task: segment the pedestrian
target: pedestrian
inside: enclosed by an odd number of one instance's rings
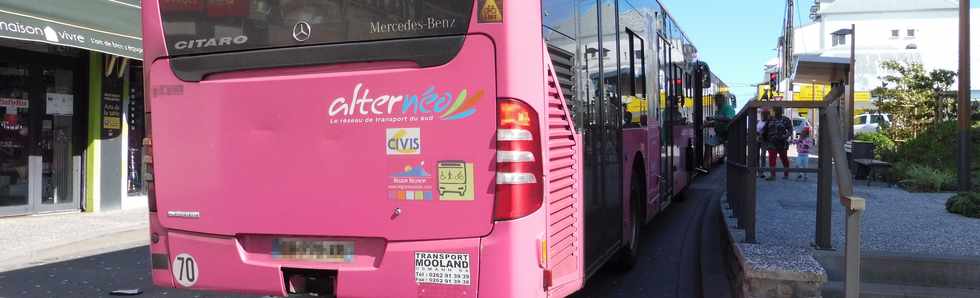
[[[782,162],[784,169],[784,174],[783,179],[789,179],[789,161],[787,155],[789,145],[792,134],[792,123],[790,119],[784,115],[784,109],[776,106],[773,110],[774,113],[770,120],[766,121],[763,130],[763,136],[769,157],[770,176],[766,180],[775,180],[776,157],[778,157]]]
[[[728,104],[728,95],[723,93],[719,93],[714,96],[716,110],[714,115],[708,118],[708,122],[705,127],[713,127],[715,132],[715,139],[708,142],[713,146],[716,146],[727,142],[728,132],[729,126],[736,113],[732,107]]]
[[[798,138],[794,142],[798,154],[796,163],[798,168],[804,169],[808,168],[810,156],[809,154],[814,145],[814,141],[811,135],[811,127],[804,127]],[[797,180],[807,180],[808,178],[806,172],[802,172],[797,175]]]
[[[759,170],[758,172],[759,178],[765,178],[764,172],[763,168],[765,167],[767,154],[767,150],[764,140],[763,142],[764,137],[763,134],[765,125],[771,118],[771,112],[765,108],[761,112],[761,119],[757,123],[756,127],[757,137],[755,141],[759,143]]]

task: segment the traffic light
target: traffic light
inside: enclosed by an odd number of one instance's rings
[[[770,88],[771,90],[775,90],[778,85],[778,73],[774,72],[770,72],[769,75],[769,82]]]

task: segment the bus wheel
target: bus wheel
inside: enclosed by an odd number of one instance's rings
[[[639,236],[641,228],[643,225],[642,211],[645,194],[645,180],[642,175],[635,175],[631,182],[630,193],[630,202],[632,207],[629,215],[632,223],[624,238],[625,245],[619,249],[615,262],[615,266],[622,271],[627,271],[633,268],[637,260],[639,251]],[[639,172],[635,171],[633,173],[643,173],[642,167]]]

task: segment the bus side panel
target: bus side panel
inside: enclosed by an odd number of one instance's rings
[[[676,170],[674,173],[674,195],[680,195],[690,183],[691,172],[688,168],[694,165],[688,165],[689,161],[693,161],[693,156],[688,156],[689,153],[687,149],[689,143],[693,142],[694,130],[691,124],[680,125],[674,126],[674,143],[678,153],[675,159]]]
[[[623,167],[623,190],[624,198],[623,202],[624,208],[624,238],[628,237],[629,225],[636,224],[642,225],[644,223],[635,223],[629,222],[632,217],[628,215],[631,214],[637,206],[633,201],[631,186],[634,175],[641,175],[646,179],[646,173],[634,171],[634,165],[639,159],[643,161],[645,170],[648,166],[646,164],[647,156],[645,142],[647,138],[647,126],[640,128],[628,128],[623,130],[623,151],[625,159]]]
[[[150,238],[157,241],[151,241],[149,248],[151,256],[151,272],[153,283],[158,286],[170,288],[175,287],[174,281],[170,271],[171,264],[169,257],[168,239],[167,232],[160,224],[156,212],[149,212],[149,229],[151,234],[156,236]],[[155,256],[162,256],[167,257],[164,264],[159,264],[160,260]]]
[[[660,172],[662,162],[661,157],[661,129],[659,121],[652,121],[648,130],[647,141],[646,170],[647,174],[646,205],[646,216],[645,220],[648,224],[660,211],[663,203],[662,199],[661,178]]]
[[[544,155],[548,172],[545,187],[548,192],[545,206],[548,218],[547,235],[547,267],[550,272],[547,282],[549,297],[562,297],[568,295],[581,288],[584,281],[584,227],[582,173],[584,169],[582,158],[581,135],[575,132],[575,127],[553,65],[549,58],[546,62],[547,78],[548,124],[545,128],[548,138]]]
[[[546,212],[544,207],[526,217],[508,221],[499,221],[495,223],[493,233],[481,239],[481,251],[479,279],[479,292],[481,297],[545,297],[544,286],[544,272],[540,244],[545,238],[542,227],[546,225]]]

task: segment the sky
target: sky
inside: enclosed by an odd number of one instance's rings
[[[698,49],[701,60],[707,62],[715,74],[729,86],[737,97],[740,105],[755,95],[755,85],[766,79],[762,70],[765,63],[776,56],[775,50],[781,31],[786,0],[660,0]],[[809,20],[809,10],[813,0],[798,0],[797,25]],[[980,1],[973,0],[970,7],[980,7]]]

